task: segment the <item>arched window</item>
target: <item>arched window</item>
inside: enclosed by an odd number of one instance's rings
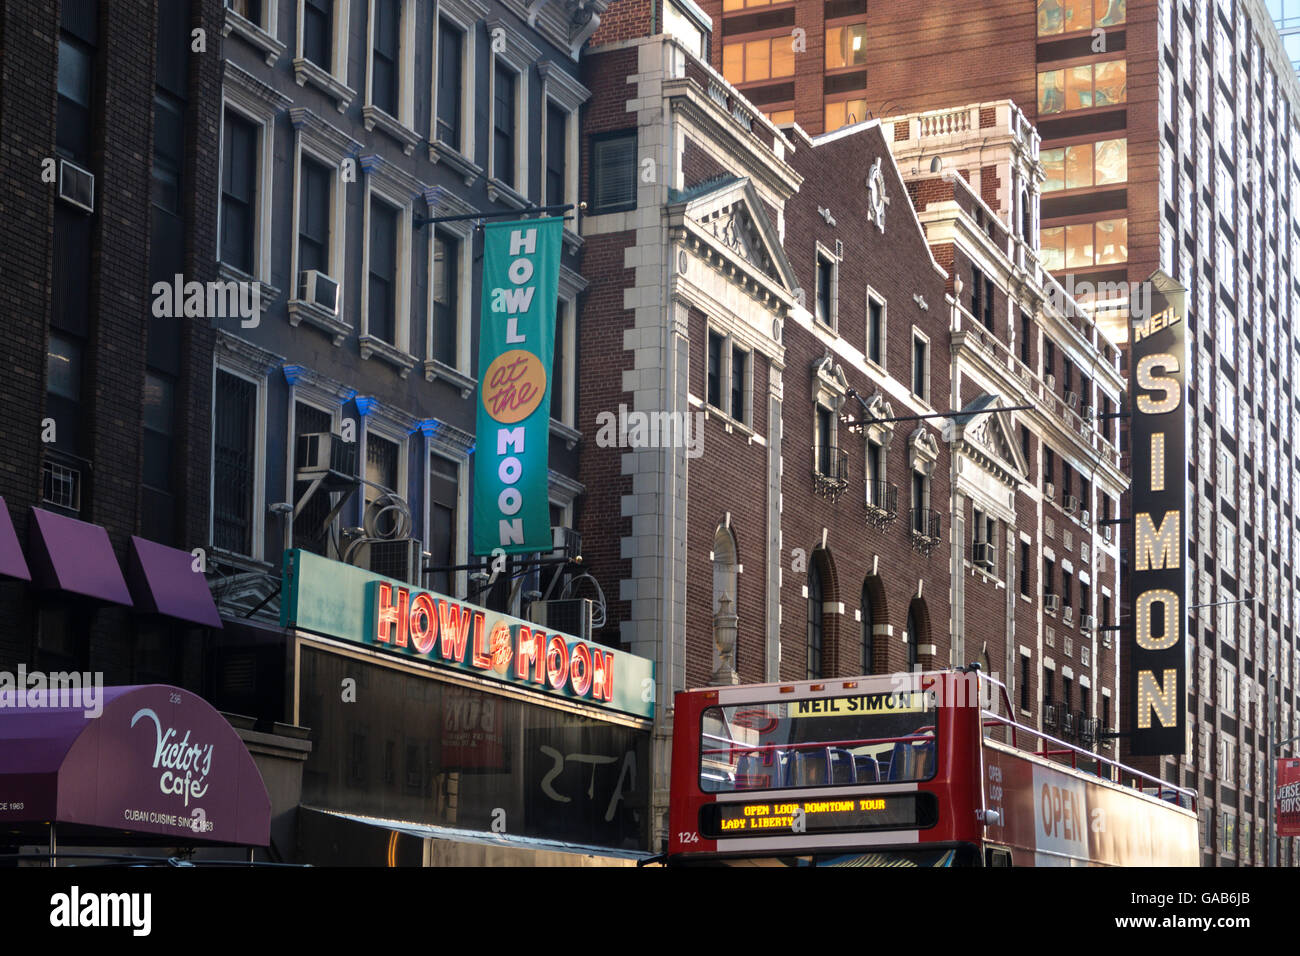
[[[864,581],[861,597],[862,656],[861,663],[861,671],[863,675],[873,674],[874,644],[874,612],[869,583]]]
[[[807,679],[815,679],[822,676],[823,625],[824,601],[824,585],[821,564],[817,552],[809,564],[808,588],[807,643]]]
[[[914,671],[918,668],[919,656],[918,649],[923,636],[923,613],[918,601],[914,600],[909,607],[907,623],[907,633],[908,671]]]

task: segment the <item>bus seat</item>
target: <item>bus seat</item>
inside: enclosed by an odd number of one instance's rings
[[[880,769],[878,761],[873,757],[865,755],[858,755],[853,758],[856,766],[856,782],[880,782]]]
[[[791,756],[792,774],[791,786],[815,786],[824,785],[830,782],[830,747],[817,751],[796,750]]]
[[[915,745],[907,742],[897,742],[894,747],[890,763],[888,777],[889,781],[903,781],[923,779],[930,775],[933,767],[934,751],[934,743],[930,742]]]
[[[851,783],[857,782],[857,777],[855,763],[853,756],[849,751],[837,748],[829,748],[829,754],[831,777],[831,782],[836,784]]]

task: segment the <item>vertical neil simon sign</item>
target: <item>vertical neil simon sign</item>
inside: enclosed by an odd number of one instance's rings
[[[486,225],[480,332],[479,395],[474,473],[474,554],[487,555],[499,548],[506,553],[549,551],[552,547],[548,492],[549,413],[559,267],[563,218],[554,217]]]
[[[1130,752],[1135,755],[1183,754],[1185,750],[1186,659],[1185,654],[1186,612],[1184,512],[1187,479],[1185,373],[1185,289],[1158,270],[1152,277],[1151,307],[1147,316],[1131,324],[1131,356],[1133,404],[1131,424],[1132,466],[1133,554],[1131,576],[1134,613],[1128,685]]]

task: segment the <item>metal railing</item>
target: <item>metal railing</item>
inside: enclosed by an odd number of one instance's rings
[[[814,492],[818,495],[833,501],[837,500],[848,485],[848,451],[831,446],[823,445],[813,445],[813,472]]]

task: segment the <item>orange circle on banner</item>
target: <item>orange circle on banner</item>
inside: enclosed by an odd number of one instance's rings
[[[535,411],[545,396],[547,380],[545,365],[539,357],[528,351],[516,349],[504,352],[490,363],[481,386],[482,404],[491,418],[502,423],[514,423],[525,419]]]
[[[507,671],[513,656],[512,637],[509,626],[505,621],[498,621],[491,632],[489,643],[492,659],[492,670],[503,676]]]

